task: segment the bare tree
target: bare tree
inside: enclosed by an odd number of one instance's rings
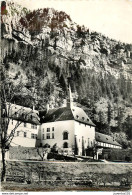
[[[48,148],[40,147],[42,148],[37,148],[37,152],[40,157],[42,161],[45,160],[47,160],[48,150],[49,152]]]
[[[13,99],[17,93],[21,91],[23,87],[22,83],[20,82],[16,84],[18,85],[13,85],[13,84],[12,80],[8,77],[7,73],[3,66],[0,67],[1,71],[1,79],[0,77],[1,83],[1,88],[0,92],[1,98],[1,110],[1,132],[0,130],[1,144],[2,162],[2,166],[1,181],[4,181],[5,176],[6,172],[6,166],[5,155],[8,150],[9,150],[10,146],[15,134],[16,130],[20,125],[22,122],[22,120],[18,120],[22,118],[22,114],[23,112],[24,114],[24,118],[26,118],[33,112],[31,108],[30,111],[25,113],[24,112],[24,108],[23,107],[19,107],[15,112],[16,113],[12,112],[12,105]],[[10,121],[15,117],[16,117],[16,123],[14,127],[13,126],[9,133],[9,130],[8,132]],[[20,116],[18,117],[15,116]],[[21,117],[20,115],[21,113]]]

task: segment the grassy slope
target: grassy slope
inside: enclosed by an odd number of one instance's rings
[[[36,191],[34,190],[40,191],[44,190],[48,191],[49,190],[53,191],[58,190],[69,190],[73,189],[88,190],[112,190],[116,189],[120,190],[124,190],[127,188],[124,186],[120,186],[120,181],[124,178],[128,179],[131,183],[132,173],[132,165],[130,164],[99,164],[77,163],[60,163],[62,162],[57,163],[42,162],[34,163],[36,162],[8,162],[8,168],[12,168],[11,169],[15,174],[16,169],[21,169],[19,170],[25,171],[25,174],[28,179],[29,174],[31,179],[32,178],[30,174],[32,171],[32,174],[36,174],[36,179],[38,176],[38,180],[34,181],[32,179],[32,183],[28,185],[26,184],[16,184],[5,182],[7,183],[3,183],[3,190],[23,190]],[[81,185],[77,185],[75,180],[77,180],[81,183],[81,180],[89,180],[90,178],[94,182],[94,186],[91,188],[88,186]],[[38,175],[40,171],[44,172],[44,179],[43,181],[39,181],[39,177]]]

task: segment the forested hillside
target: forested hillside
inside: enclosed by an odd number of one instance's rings
[[[94,32],[84,26],[80,26],[73,22],[71,18],[66,13],[57,11],[50,8],[46,8],[35,10],[32,12],[16,4],[11,1],[2,4],[6,8],[2,10],[2,22],[1,26],[2,44],[2,62],[8,73],[8,76],[16,87],[21,84],[23,87],[21,91],[17,91],[12,101],[18,104],[32,107],[34,100],[35,102],[35,108],[39,110],[45,110],[48,102],[51,107],[63,106],[67,96],[67,78],[70,77],[70,82],[74,101],[76,105],[83,107],[93,121],[97,125],[96,130],[107,134],[111,134],[125,147],[131,147],[132,131],[132,45],[113,40],[97,32]]]

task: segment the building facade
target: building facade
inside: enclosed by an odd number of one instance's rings
[[[32,147],[36,147],[38,143],[38,135],[40,127],[39,117],[38,115],[38,111],[30,109],[31,108],[24,107],[14,104],[10,104],[9,119],[8,132],[7,130],[8,138],[13,132],[13,138],[11,142],[11,146],[15,146]]]
[[[95,133],[96,144],[98,148],[112,148],[121,149],[122,147],[114,138],[108,135],[103,134],[98,132]]]
[[[69,88],[69,96],[67,100],[67,104],[66,107],[63,107],[47,110],[47,113],[44,113],[40,118],[39,112],[33,109],[27,108],[13,104],[12,103],[10,114],[10,121],[8,131],[9,136],[11,132],[17,125],[20,122],[19,126],[16,128],[15,133],[13,139],[11,143],[12,146],[35,147],[49,147],[51,148],[55,146],[61,151],[70,154],[74,154],[82,156],[86,155],[88,149],[97,146],[97,148],[120,148],[121,150],[121,145],[118,143],[110,136],[96,132],[95,131],[95,125],[90,119],[83,109],[79,107],[73,106],[70,85]],[[41,117],[41,122],[39,121]]]
[[[22,122],[17,128],[14,135],[13,139],[11,143],[11,146],[15,146],[32,147],[36,147],[37,145],[37,141],[38,133],[40,126],[40,125],[30,123],[26,122]],[[19,121],[15,120],[12,119],[9,124],[8,133],[10,136],[11,131],[14,129],[18,122]]]
[[[82,108],[77,107],[73,107],[67,106],[68,107],[64,107],[56,109],[49,110],[44,119],[42,122],[41,129],[41,134],[42,146],[44,146],[48,144],[51,148],[52,147],[56,144],[58,148],[71,154],[74,153],[75,147],[79,148],[78,149],[77,153],[78,155],[82,155],[84,149],[85,150],[88,146],[89,145],[93,145],[95,140],[95,126],[89,118]]]

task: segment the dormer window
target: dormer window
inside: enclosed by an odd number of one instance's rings
[[[105,139],[108,140],[108,138]]]
[[[87,120],[88,121],[89,121],[88,117]]]
[[[18,112],[16,112],[14,113],[17,118],[18,116]]]
[[[80,116],[76,115],[77,118],[80,118],[78,117]]]
[[[82,120],[85,120],[84,116],[83,118],[82,116]]]

